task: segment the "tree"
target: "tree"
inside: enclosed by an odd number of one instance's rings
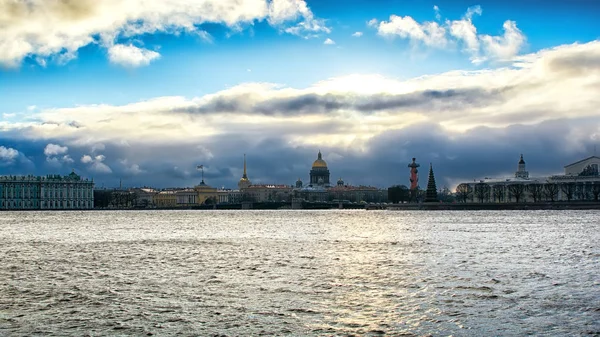
[[[479,200],[480,203],[482,203],[489,200],[490,196],[491,189],[489,185],[485,183],[482,182],[475,185],[474,192],[475,198]]]
[[[575,183],[564,183],[560,185],[561,192],[562,191],[567,199],[568,203],[569,202],[573,199],[574,194],[576,190],[576,186]]]
[[[544,195],[546,198],[546,200],[554,202],[557,198],[559,188],[557,184],[548,182],[544,185]]]
[[[408,202],[410,197],[410,193],[408,188],[406,186],[402,185],[397,185],[388,188],[388,200],[393,203],[395,203]]]
[[[456,191],[456,195],[458,200],[464,202],[465,204],[472,194],[472,188],[468,184],[462,183],[457,186]]]
[[[534,202],[538,202],[541,201],[544,194],[544,185],[535,183],[536,184],[529,184],[527,188]]]
[[[504,201],[505,194],[506,190],[505,186],[501,184],[499,184],[493,186],[493,199],[499,203]]]
[[[519,183],[516,183],[508,185],[509,198],[514,198],[517,203],[519,203],[522,197],[523,197],[526,190],[526,185]]]
[[[439,190],[438,194],[439,200],[446,203],[450,203],[454,201],[454,198],[451,192],[447,186],[444,186],[443,188]]]

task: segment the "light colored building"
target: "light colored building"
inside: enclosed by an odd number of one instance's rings
[[[183,189],[185,190],[180,190],[175,193],[176,199],[176,205],[179,207],[191,206],[198,205],[198,194],[196,190],[192,189]]]
[[[93,181],[87,179],[83,179],[73,171],[72,173],[66,176],[55,175],[39,176],[0,176],[0,209],[6,210],[13,209],[92,209],[94,205],[93,187],[94,185]]]
[[[345,185],[343,180],[340,178],[337,183],[337,185],[328,189],[328,200],[347,200],[353,202],[373,202],[378,203],[383,202],[387,202],[388,198],[388,193],[387,189],[383,190],[372,186],[357,186]]]
[[[287,185],[274,185],[265,184],[261,185],[252,185],[248,187],[241,190],[242,194],[242,199],[246,198],[250,199],[247,201],[260,202],[270,202],[291,201],[292,197],[292,187]]]
[[[156,207],[161,208],[169,208],[176,207],[177,205],[177,195],[176,197],[177,190],[162,190],[164,191],[159,191],[157,194],[153,195],[153,203]]]
[[[513,178],[493,179],[487,178],[470,182],[459,184],[456,191],[458,201],[479,202],[537,202],[544,201],[597,200],[600,193],[600,177],[598,168],[600,167],[600,157],[592,156],[564,167],[565,175],[559,175],[531,177],[526,169],[526,165],[522,155]]]
[[[200,184],[194,187],[197,194],[197,204],[205,204],[209,203],[216,204],[218,201],[218,197],[217,188],[212,187],[208,185],[202,180]],[[212,201],[207,202],[208,199],[212,199]]]
[[[136,196],[135,202],[135,206],[142,207],[154,207],[154,195],[159,192],[151,188],[144,187],[142,188],[135,188],[129,189],[129,192],[134,193]]]

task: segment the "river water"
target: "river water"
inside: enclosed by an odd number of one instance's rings
[[[5,336],[114,336],[175,335],[182,336],[331,336],[518,336],[529,335],[556,336],[600,335],[600,211],[482,211],[414,212],[329,210],[325,211],[166,211],[0,212],[0,335]]]

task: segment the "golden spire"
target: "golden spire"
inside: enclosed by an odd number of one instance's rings
[[[246,159],[246,154],[244,154],[244,158],[243,173],[243,178],[246,178],[247,180],[247,174]]]

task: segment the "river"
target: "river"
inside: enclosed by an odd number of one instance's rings
[[[0,212],[0,335],[17,336],[132,336],[260,336],[517,336],[530,335],[553,336],[600,335],[600,211],[371,211],[357,210],[291,211],[152,211]]]

